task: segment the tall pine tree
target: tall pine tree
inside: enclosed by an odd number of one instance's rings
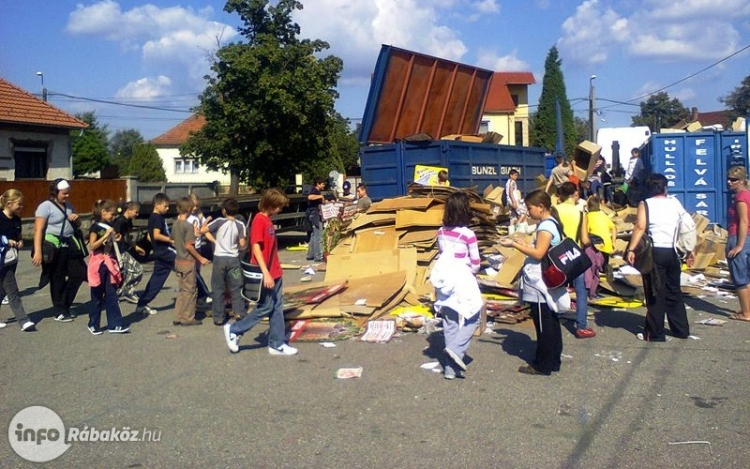
[[[553,46],[550,50],[545,61],[545,74],[543,80],[543,85],[538,108],[532,120],[533,124],[530,130],[531,145],[544,148],[551,152],[555,150],[557,138],[557,129],[555,107],[555,101],[558,100],[560,105],[562,122],[564,151],[567,156],[572,156],[576,143],[576,131],[573,114],[567,97],[565,84],[561,66],[562,61],[559,57],[558,50]]]

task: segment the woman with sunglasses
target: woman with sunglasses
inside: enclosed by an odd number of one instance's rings
[[[734,166],[727,171],[727,185],[735,194],[734,198],[728,209],[728,240],[726,248],[726,255],[731,276],[736,288],[741,310],[730,315],[730,319],[745,321],[750,321],[750,291],[747,286],[750,282],[750,243],[747,243],[748,225],[748,206],[750,206],[750,191],[748,190],[747,173],[745,168],[741,166]]]

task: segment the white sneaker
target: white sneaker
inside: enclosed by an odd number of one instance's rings
[[[140,306],[136,308],[135,313],[137,314],[150,315],[154,315],[158,313],[158,311],[145,305],[144,306]]]
[[[284,355],[289,356],[298,354],[298,349],[297,349],[286,344],[284,344],[277,349],[269,347],[269,354],[277,356],[278,355]]]
[[[67,322],[71,322],[74,320],[73,319],[70,315],[66,315],[61,313],[62,314],[60,314],[54,318],[55,321],[67,323]]]
[[[31,331],[35,329],[35,323],[31,321],[28,321],[24,323],[21,328],[23,332]]]
[[[8,297],[6,296],[2,298],[1,304],[4,305],[8,305],[10,302]]]
[[[99,329],[92,326],[87,326],[88,331],[93,335],[97,336],[98,335],[102,335],[102,331]]]
[[[2,322],[0,322],[0,329],[4,328],[8,325],[6,323]]]
[[[235,334],[230,332],[231,324],[227,322],[223,327],[225,339],[230,352],[235,353],[239,352],[239,336]]]

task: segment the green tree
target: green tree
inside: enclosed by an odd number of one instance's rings
[[[203,166],[213,170],[224,170],[226,165],[233,177],[230,191],[234,193],[240,180],[258,188],[283,185],[293,180],[293,174],[317,165],[331,151],[330,126],[334,117],[335,87],[342,68],[342,60],[333,56],[319,58],[320,53],[330,47],[322,40],[299,39],[300,27],[291,20],[292,11],[302,9],[302,3],[294,0],[280,0],[273,6],[266,0],[228,0],[224,9],[229,13],[238,13],[244,25],[237,28],[246,41],[223,46],[217,51],[211,67],[212,74],[206,78],[209,84],[200,97],[201,103],[198,109],[206,118],[206,125],[191,137],[181,149],[182,155],[195,155]],[[342,164],[334,158],[333,165]]]
[[[98,172],[109,164],[109,157],[107,149],[108,133],[107,126],[99,124],[94,112],[81,113],[75,116],[90,125],[78,135],[79,131],[74,131],[74,136],[72,145],[73,167],[73,171],[74,177],[77,177]]]
[[[652,131],[657,132],[662,128],[667,128],[672,126],[689,117],[690,111],[676,98],[670,99],[668,93],[664,92],[659,92],[650,96],[647,101],[640,103],[640,114],[631,118],[633,126],[648,126]]]
[[[530,139],[532,145],[544,148],[551,152],[555,150],[557,139],[557,129],[555,105],[556,99],[560,104],[563,134],[563,144],[566,155],[571,156],[576,145],[576,132],[573,114],[566,92],[564,78],[561,68],[562,61],[559,57],[557,48],[553,46],[550,50],[545,61],[545,71],[538,109],[532,120],[533,124],[530,128]]]
[[[750,75],[746,76],[739,87],[737,87],[730,93],[726,96],[719,99],[719,101],[726,105],[729,111],[730,116],[732,121],[738,117],[745,117],[750,116]]]
[[[156,147],[150,143],[138,144],[133,148],[133,152],[128,169],[128,174],[136,177],[141,182],[167,182],[166,173],[163,166],[162,161],[158,154]]]
[[[139,131],[135,129],[119,130],[113,135],[109,142],[110,163],[118,166],[120,176],[125,175],[128,171],[130,160],[137,145],[141,145],[146,142]]]

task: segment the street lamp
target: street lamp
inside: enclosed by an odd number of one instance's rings
[[[47,100],[47,91],[45,87],[44,86],[44,77],[43,72],[39,71],[35,74],[41,78],[42,96],[43,101],[46,102]]]
[[[595,115],[595,90],[593,82],[597,77],[596,75],[591,75],[589,81],[589,130],[590,134],[589,139],[591,142],[595,141],[596,126]]]

